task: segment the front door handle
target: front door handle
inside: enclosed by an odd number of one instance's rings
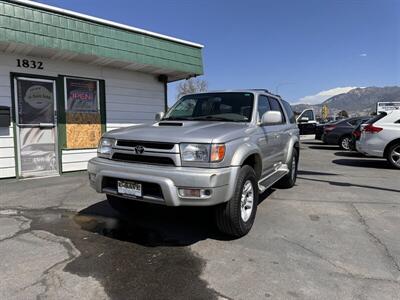
[[[55,126],[55,124],[51,123],[39,123],[39,127],[42,128],[54,128]]]

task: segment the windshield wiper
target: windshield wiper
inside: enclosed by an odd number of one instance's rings
[[[168,117],[164,118],[160,121],[168,121],[172,120],[170,121],[177,120],[177,121],[184,120],[191,120],[194,118],[190,117]]]
[[[227,118],[215,116],[200,116],[202,117],[197,117],[193,119],[196,120],[202,120],[219,121],[236,122],[245,122],[245,120],[235,120]]]

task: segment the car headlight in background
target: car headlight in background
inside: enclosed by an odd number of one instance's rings
[[[225,144],[188,144],[184,143],[180,145],[181,155],[182,161],[187,162],[218,162],[223,160],[225,153]]]
[[[115,144],[115,140],[110,138],[102,138],[99,143],[97,151],[98,157],[109,158],[110,158],[112,150],[113,145]]]

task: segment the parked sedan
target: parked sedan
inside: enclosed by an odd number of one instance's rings
[[[324,128],[324,133],[322,139],[324,143],[332,145],[338,145],[342,149],[346,150],[350,150],[352,135],[353,130],[359,125],[367,121],[371,117],[366,116],[362,117],[356,117],[343,120],[337,122],[332,124],[326,125]]]
[[[400,169],[400,110],[395,110],[383,113],[382,113],[369,121],[367,125],[362,127],[360,139],[356,143],[356,147],[359,152],[369,156],[380,157],[386,158],[389,163],[395,168]]]
[[[321,123],[317,125],[316,124],[315,133],[315,139],[319,140],[323,140],[322,139],[324,133],[324,129],[326,125],[327,126],[331,124],[335,123],[335,121],[329,121],[331,122]]]

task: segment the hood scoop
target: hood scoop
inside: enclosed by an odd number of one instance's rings
[[[175,127],[179,126],[177,127],[183,126],[183,123],[179,122],[160,122],[159,121],[158,126],[171,126]]]

